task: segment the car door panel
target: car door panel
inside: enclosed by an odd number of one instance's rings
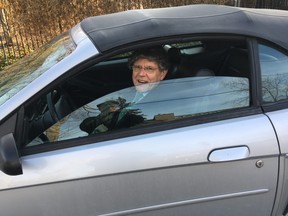
[[[272,215],[285,215],[287,214],[288,194],[287,192],[288,188],[288,172],[287,168],[288,164],[288,138],[286,129],[288,125],[286,121],[282,120],[288,117],[288,111],[287,109],[283,109],[281,110],[275,111],[271,111],[266,113],[273,125],[277,134],[277,137],[279,141],[280,153],[281,151],[279,170],[279,182],[277,192],[276,202],[277,204],[274,209],[273,213],[275,213]],[[283,209],[285,209],[285,214],[283,214]]]
[[[131,214],[138,215],[189,215],[203,215],[213,212],[213,215],[268,215],[271,211],[277,183],[278,146],[272,126],[265,115],[254,116],[198,125],[160,132],[87,145],[80,146],[68,149],[22,157],[23,176],[13,177],[1,174],[1,190],[5,192],[1,194],[1,211],[13,214],[41,215],[41,212],[49,212],[53,215],[123,215]],[[216,149],[236,147],[245,146],[250,149],[247,159],[215,163],[208,161],[209,154]],[[7,206],[10,202],[21,203],[20,208],[12,209]],[[255,165],[258,160],[262,160],[264,164],[260,169]],[[11,193],[19,193],[19,200],[12,199]],[[25,208],[33,202],[33,209]]]
[[[283,154],[287,154],[288,152],[288,135],[286,131],[288,124],[286,121],[284,121],[282,120],[288,117],[288,109],[284,109],[282,110],[271,112],[266,113],[276,130],[279,141],[279,143],[282,155]]]

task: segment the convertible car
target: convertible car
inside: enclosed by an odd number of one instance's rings
[[[38,216],[42,215],[65,216],[114,216],[119,215],[156,216],[201,216],[205,215],[222,216],[288,216],[288,12],[279,10],[238,8],[218,5],[189,5],[169,8],[134,10],[87,18],[67,32],[60,35],[44,46],[1,72],[0,84],[0,211],[3,216]],[[156,87],[150,97],[145,98],[128,112],[136,121],[121,127],[111,127],[110,112],[103,114],[104,104],[110,102],[118,111],[131,104],[131,94],[136,91],[131,80],[132,72],[128,65],[129,58],[136,49],[159,46],[168,54],[171,65],[167,75]],[[95,127],[86,127],[90,121],[97,122]]]

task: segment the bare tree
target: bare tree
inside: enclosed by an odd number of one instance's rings
[[[287,74],[278,74],[271,76],[267,76],[263,77],[262,84],[262,96],[264,100],[270,102],[275,102],[284,99],[288,98],[288,81]]]
[[[11,45],[12,43],[12,39],[10,29],[8,22],[8,17],[6,13],[5,7],[6,5],[6,0],[3,4],[3,2],[0,2],[0,21],[2,28],[3,38],[2,36],[1,40],[3,44],[1,45]],[[4,44],[3,42],[5,39],[6,43]]]

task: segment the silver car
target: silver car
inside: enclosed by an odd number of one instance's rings
[[[222,216],[275,216],[288,215],[288,11],[238,8],[215,5],[192,5],[187,6],[157,9],[135,10],[87,18],[67,32],[59,36],[37,51],[1,72],[0,87],[0,214],[4,216],[114,216],[119,215],[156,216],[201,216],[205,215]],[[94,119],[102,113],[101,104],[112,100],[116,110],[130,103],[134,92],[128,60],[135,49],[160,45],[169,55],[171,65],[167,77],[159,83],[152,94],[131,110],[133,117],[144,121],[119,128],[106,128],[101,124],[90,132],[85,131],[81,125],[85,119]]]

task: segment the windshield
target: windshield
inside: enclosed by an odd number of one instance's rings
[[[34,80],[46,71],[71,53],[75,48],[74,42],[70,39],[68,32],[67,32],[55,38],[51,41],[28,56],[20,60],[16,63],[8,67],[4,70],[0,72],[1,73],[0,80],[0,106],[4,103],[10,98],[16,94]]]

